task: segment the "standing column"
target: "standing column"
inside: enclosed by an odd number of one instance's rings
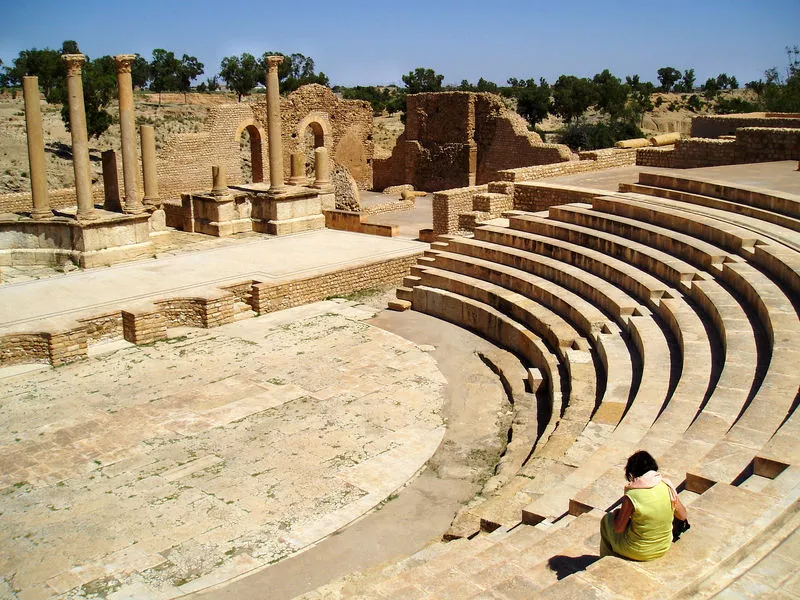
[[[66,54],[61,57],[66,62],[67,72],[67,85],[71,136],[73,152],[73,164],[78,208],[76,217],[81,220],[96,218],[92,197],[88,145],[88,140],[82,82],[82,66],[85,62],[85,56],[81,54]]]
[[[116,63],[118,82],[119,114],[122,146],[122,155],[124,190],[124,212],[136,214],[144,210],[139,196],[137,184],[137,146],[136,142],[131,69],[136,56],[131,54],[123,54],[114,57]]]
[[[25,76],[23,80],[23,91],[25,108],[26,126],[32,197],[32,219],[42,219],[52,216],[52,212],[49,206],[48,190],[45,169],[45,158],[38,78],[34,76]]]
[[[281,128],[278,67],[284,60],[284,56],[268,56],[267,88],[267,105],[270,177],[270,192],[278,192],[285,189],[284,179]]]
[[[140,129],[142,153],[142,163],[144,187],[144,204],[149,207],[159,208],[161,205],[158,189],[158,181],[156,165],[156,151],[154,127],[149,125],[141,125]]]
[[[313,186],[318,189],[326,187],[330,185],[330,172],[327,149],[321,146],[315,149],[315,180]]]

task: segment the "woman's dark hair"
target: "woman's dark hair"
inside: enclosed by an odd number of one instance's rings
[[[626,464],[625,473],[626,479],[630,481],[645,474],[649,471],[657,471],[658,467],[657,463],[653,457],[647,451],[641,450],[630,456]]]

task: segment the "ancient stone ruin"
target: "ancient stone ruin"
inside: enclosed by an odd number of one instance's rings
[[[10,597],[236,597],[257,594],[308,598],[580,598],[795,597],[800,533],[800,376],[795,367],[800,351],[800,116],[760,114],[696,119],[690,138],[670,135],[577,154],[558,144],[545,144],[491,94],[455,93],[409,95],[407,127],[389,159],[374,160],[369,105],[338,100],[328,89],[313,85],[279,98],[276,56],[270,59],[266,103],[215,107],[200,133],[180,135],[156,153],[152,128],[140,128],[141,166],[134,126],[128,55],[118,55],[122,178],[113,152],[104,157],[104,187],[90,185],[80,75],[83,55],[67,55],[76,186],[72,196],[54,200],[45,184],[37,83],[24,82],[33,194],[0,221],[0,264],[75,261],[86,267],[150,255],[159,236],[175,227],[203,248],[150,260],[0,286],[0,368],[34,370],[2,379],[8,441],[1,451],[2,591]],[[691,527],[661,559],[646,563],[598,556],[599,521],[619,504],[626,458],[641,447],[652,452],[688,508]],[[419,242],[361,212],[336,209],[342,172],[361,190],[394,186],[412,209],[415,189],[435,192]],[[387,312],[364,301],[365,290],[396,286]],[[242,173],[237,154],[242,131],[249,130],[252,173]],[[287,579],[280,560],[301,574]]]

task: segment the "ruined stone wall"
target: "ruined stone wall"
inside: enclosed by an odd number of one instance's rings
[[[458,232],[459,214],[473,210],[473,201],[476,195],[488,191],[488,185],[457,188],[438,192],[433,195],[432,205],[433,219],[433,230],[435,235]]]
[[[475,132],[475,139],[477,146],[477,164],[476,183],[480,184],[498,180],[500,171],[514,168],[571,161],[577,158],[567,146],[560,144],[545,144],[537,133],[528,130],[528,125],[524,118],[517,113],[506,108],[501,98],[492,94],[475,94],[475,118],[478,125]]]
[[[736,130],[736,140],[691,138],[678,142],[673,149],[665,148],[641,148],[636,151],[636,164],[641,166],[673,168],[691,168],[787,160],[800,160],[800,129],[780,128],[747,127]]]
[[[509,169],[498,172],[497,180],[514,182],[527,181],[582,173],[587,172],[603,170],[616,167],[636,165],[636,149],[621,149],[611,148],[578,153],[579,160],[577,160]]]
[[[757,113],[699,116],[692,118],[691,137],[704,138],[715,138],[725,135],[735,135],[738,128],[746,127],[789,128],[800,128],[800,115],[793,114],[769,113],[758,112]]]
[[[528,131],[526,122],[516,113],[507,109],[501,98],[493,94],[462,92],[411,94],[407,99],[407,119],[406,130],[397,143],[390,158],[375,163],[374,189],[379,190],[392,185],[411,184],[418,190],[434,191],[485,183],[498,179],[499,170],[517,167],[575,160],[574,154],[564,145],[544,144],[538,134]]]
[[[334,162],[347,168],[361,189],[369,189],[373,186],[372,173],[372,161],[374,152],[373,131],[373,111],[369,102],[357,100],[340,100],[330,88],[315,83],[301,87],[281,100],[281,114],[285,178],[290,177],[291,152],[306,152],[305,139],[307,129],[323,137],[323,144]],[[253,111],[257,120],[267,129],[266,102],[253,104]],[[307,162],[313,157],[306,155]]]
[[[800,128],[761,128],[747,127],[737,130],[736,147],[736,162],[741,163],[776,161],[789,160],[800,160]],[[800,127],[800,119],[798,119],[798,127]]]
[[[30,191],[25,192],[19,192],[0,195],[0,214],[5,213],[13,213],[30,212],[32,208],[32,196]],[[49,190],[48,195],[51,208],[55,209],[67,207],[76,205],[77,201],[75,187],[71,188],[64,188]],[[95,204],[102,204],[104,199],[104,193],[102,185],[94,185],[92,188],[92,196]],[[122,182],[122,178],[120,174],[120,186]]]

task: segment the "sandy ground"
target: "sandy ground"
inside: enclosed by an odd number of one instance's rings
[[[269,564],[310,545],[380,504],[413,477],[436,449],[444,433],[442,406],[445,380],[426,349],[366,322],[377,310],[352,299],[318,303],[209,330],[176,329],[168,341],[137,347],[120,341],[85,361],[55,369],[49,368],[0,378],[0,421],[2,428],[0,502],[0,598],[177,597]]]

